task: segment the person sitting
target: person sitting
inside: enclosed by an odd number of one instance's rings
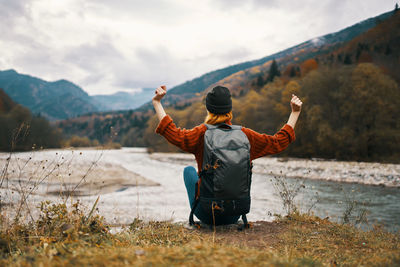
[[[160,86],[155,91],[155,95],[152,100],[159,122],[155,132],[166,138],[167,141],[184,151],[194,154],[197,164],[198,171],[192,166],[185,167],[183,172],[184,182],[186,188],[190,206],[195,216],[202,222],[206,224],[211,224],[220,225],[236,223],[241,215],[233,215],[213,216],[200,207],[195,205],[197,197],[196,186],[199,180],[199,175],[204,168],[203,164],[204,148],[204,137],[209,125],[218,125],[223,124],[232,125],[232,101],[230,92],[228,88],[221,86],[214,87],[206,96],[206,103],[207,115],[204,123],[191,129],[182,129],[177,127],[170,116],[166,114],[161,102],[162,98],[166,95],[167,91],[165,86]],[[287,122],[278,132],[273,135],[262,134],[248,128],[241,127],[241,130],[247,138],[250,145],[249,154],[250,161],[264,156],[278,153],[286,149],[295,139],[295,134],[294,129],[300,113],[301,112],[302,102],[296,95],[292,95],[290,103],[291,109],[291,113]]]

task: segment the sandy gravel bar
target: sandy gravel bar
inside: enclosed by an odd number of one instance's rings
[[[61,152],[33,154],[29,153],[22,153],[14,154],[8,161],[8,155],[3,153],[0,156],[0,165],[4,171],[3,176],[8,177],[1,185],[2,188],[10,188],[17,191],[35,189],[34,194],[48,194],[53,195],[70,193],[77,196],[96,195],[122,190],[128,187],[137,186],[155,186],[159,184],[152,181],[118,164],[101,161],[101,154],[90,159],[86,158],[81,152],[74,153],[67,150]]]

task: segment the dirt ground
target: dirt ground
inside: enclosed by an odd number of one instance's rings
[[[286,231],[287,227],[284,223],[260,221],[251,222],[252,228],[243,230],[237,230],[240,224],[236,225],[220,226],[215,226],[215,238],[216,242],[223,243],[228,243],[233,245],[250,247],[259,248],[272,248],[280,242],[279,235],[285,231]],[[204,234],[212,236],[214,235],[214,227],[202,226],[198,231]]]

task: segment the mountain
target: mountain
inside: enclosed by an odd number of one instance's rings
[[[154,93],[154,88],[144,88],[139,92],[130,93],[128,92],[118,92],[113,94],[107,95],[95,95],[91,96],[96,102],[100,104],[100,111],[123,110],[127,110],[134,109],[141,106],[145,103],[151,98]]]
[[[395,114],[400,114],[400,12],[390,12],[386,19],[379,19],[374,27],[339,45],[325,42],[320,38],[307,42],[291,53],[272,61],[234,73],[216,83],[229,87],[233,95],[233,103],[234,123],[248,127],[258,132],[272,134],[281,128],[290,114],[289,102],[292,94],[298,95],[303,101],[302,114],[296,129],[296,143],[279,155],[294,157],[320,158],[357,161],[400,162],[400,145],[398,141],[400,134],[400,117]],[[182,128],[191,128],[203,121],[205,114],[204,102],[198,101],[184,105],[174,104],[173,108],[167,109],[167,113],[171,115],[175,124]],[[174,151],[178,150],[153,132],[159,122],[155,116],[149,119],[147,128],[143,133],[144,143],[150,151]],[[312,42],[317,47],[311,47]]]
[[[66,80],[61,80],[53,82],[48,82],[44,80],[27,75],[17,73],[15,70],[7,70],[5,71],[0,71],[0,87],[16,102],[30,109],[35,114],[39,114],[51,120],[57,120],[77,116],[84,113],[99,111],[96,104],[90,96],[78,86]]]
[[[152,89],[145,89],[141,92],[134,94],[119,92],[112,95],[100,95],[90,96],[78,86],[68,81],[64,80],[49,82],[27,75],[20,74],[13,70],[0,71],[0,87],[15,101],[30,109],[35,114],[39,114],[51,120],[65,119],[92,112],[132,109],[143,112],[152,108],[149,100],[153,94]],[[394,12],[388,12],[379,16],[368,19],[338,32],[321,36],[271,55],[255,60],[234,65],[207,73],[199,77],[169,89],[164,101],[166,106],[173,106],[181,109],[200,99],[206,90],[214,84],[242,71],[251,69],[255,67],[260,67],[252,74],[255,78],[259,73],[267,70],[273,58],[282,66],[297,62],[301,62],[307,59],[316,57],[333,51],[347,42],[374,27],[382,21],[386,20]],[[243,90],[233,94],[244,94]]]
[[[282,73],[282,78],[287,81],[296,76],[304,77],[308,72],[321,66],[329,66],[339,68],[344,65],[348,65],[362,63],[373,63],[382,69],[400,84],[399,60],[400,56],[400,13],[389,12],[368,21],[375,21],[376,25],[360,34],[355,36],[354,32],[358,32],[355,27],[365,27],[365,23],[360,23],[339,32],[341,34],[331,34],[308,41],[295,47],[297,49],[292,49],[292,53],[284,53],[276,60]],[[218,84],[223,85],[229,88],[234,96],[241,96],[252,90],[259,90],[268,82],[270,73],[271,60],[263,64],[255,66],[232,74],[219,81]],[[345,42],[340,41],[335,42],[333,36],[341,40],[350,36],[353,38]],[[330,39],[329,43],[323,40]],[[205,91],[213,86],[212,84]],[[311,46],[314,42],[315,46]]]
[[[269,63],[274,59],[278,61],[284,58],[288,59],[287,63],[294,60],[300,62],[335,49],[359,35],[374,27],[391,16],[394,12],[390,11],[375,17],[365,20],[335,33],[331,33],[323,36],[312,39],[274,54],[255,60],[234,65],[207,73],[197,78],[174,87],[169,90],[167,95],[164,100],[165,105],[176,105],[180,106],[178,102],[192,102],[190,99],[194,101],[199,98],[199,95],[212,85],[233,74],[250,68],[256,66],[267,65],[263,67],[269,67]],[[139,109],[144,110],[151,108],[151,102],[149,102]]]
[[[356,24],[341,31],[310,40],[270,56],[258,60],[247,62],[211,72],[169,90],[164,103],[167,112],[172,115],[176,124],[183,128],[189,128],[203,120],[205,111],[201,99],[210,87],[216,83],[227,85],[233,91],[234,101],[240,101],[241,105],[235,105],[235,121],[262,132],[274,132],[286,118],[287,107],[282,104],[286,99],[282,92],[294,91],[309,87],[308,98],[327,105],[320,107],[315,104],[315,109],[302,114],[303,119],[315,128],[308,128],[307,123],[299,125],[298,130],[303,131],[303,137],[296,142],[298,150],[296,156],[319,157],[335,157],[335,146],[325,149],[327,144],[346,144],[342,151],[348,155],[348,159],[374,159],[369,154],[376,155],[375,143],[367,143],[383,136],[389,140],[398,133],[392,126],[400,125],[400,121],[395,122],[395,115],[386,116],[383,103],[389,105],[385,96],[374,89],[384,88],[389,92],[395,92],[400,80],[395,78],[398,73],[400,59],[399,54],[400,34],[399,20],[400,13],[389,12]],[[58,125],[66,135],[81,135],[104,142],[110,135],[110,128],[115,132],[114,141],[120,142],[125,146],[146,146],[154,150],[168,150],[165,140],[153,134],[158,121],[151,118],[154,113],[150,102],[133,111],[98,113],[60,122]],[[336,131],[330,129],[331,125],[324,124],[322,128],[314,122],[319,122],[318,118],[334,118],[336,123],[347,122],[349,117],[358,118],[355,113],[356,109],[348,108],[340,112],[348,112],[347,116],[340,117],[337,109],[353,103],[346,101],[358,96],[351,93],[358,88],[373,91],[379,98],[383,97],[379,103],[382,110],[379,116],[390,121],[385,134],[381,135],[374,124],[373,131],[377,131],[375,137],[368,132],[371,126],[367,121],[362,129],[355,130],[354,125],[362,119],[354,120],[353,125],[348,125],[341,135],[335,136]],[[269,70],[274,58],[283,74],[276,82],[266,82],[269,77]],[[354,132],[364,133],[365,139],[354,138],[360,144],[356,146],[345,143],[349,140],[346,136]],[[316,130],[321,128],[330,131],[318,130],[321,151],[316,152],[312,139]],[[325,106],[337,111],[332,114],[321,114]],[[357,150],[365,147],[363,140],[367,142],[366,154]],[[374,115],[368,114],[364,119],[373,119]],[[350,79],[354,72],[359,79]],[[341,94],[335,94],[337,87],[341,89]],[[323,87],[318,84],[318,80],[325,82]],[[358,158],[354,156],[356,151],[360,152]],[[393,150],[386,145],[388,153]],[[318,70],[314,77],[312,70]],[[374,74],[374,80],[367,77]],[[362,80],[368,80],[368,83],[362,84]],[[326,101],[325,94],[332,101]],[[362,100],[357,107],[363,107]],[[367,114],[365,110],[357,114]],[[368,61],[367,65],[358,64]],[[309,137],[311,141],[303,143]],[[343,97],[336,101],[335,97]],[[315,91],[321,87],[321,92]],[[355,148],[353,152],[347,150]],[[311,134],[304,133],[309,130]]]
[[[21,74],[13,70],[0,71],[0,88],[4,88],[5,93],[9,95],[14,101],[30,109],[34,114],[38,114],[50,120],[57,120],[71,118],[88,113],[119,110],[128,110],[138,108],[149,100],[154,92],[154,88],[145,88],[138,92],[133,93],[123,92],[119,92],[109,95],[96,95],[90,96],[81,88],[73,83],[66,80],[61,80],[53,82],[49,82],[32,76]]]

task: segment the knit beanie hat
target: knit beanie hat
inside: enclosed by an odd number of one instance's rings
[[[216,86],[207,94],[206,99],[206,107],[208,111],[214,114],[224,114],[229,113],[232,109],[232,101],[230,92],[228,88],[221,86]]]

